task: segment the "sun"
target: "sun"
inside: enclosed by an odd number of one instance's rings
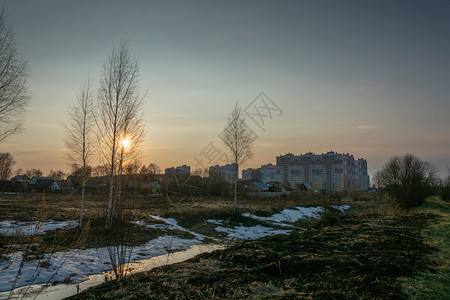
[[[127,138],[123,138],[125,139],[121,139],[123,140],[121,141],[124,148],[127,148],[130,144],[130,140]]]

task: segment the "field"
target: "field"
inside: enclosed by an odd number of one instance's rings
[[[131,194],[126,197],[124,230],[126,235],[122,242],[138,249],[141,245],[164,235],[175,236],[180,239],[205,243],[227,243],[228,247],[178,264],[166,266],[101,285],[77,295],[77,299],[153,298],[158,299],[224,298],[283,299],[299,298],[328,299],[371,299],[446,298],[448,294],[449,273],[448,216],[448,204],[434,198],[415,211],[406,212],[393,209],[388,203],[377,201],[374,195],[345,197],[341,204],[351,208],[331,207],[334,203],[306,197],[296,200],[288,198],[272,199],[240,199],[239,213],[234,216],[232,200],[221,198],[168,199],[135,197]],[[75,196],[57,195],[1,195],[2,221],[13,220],[28,222],[41,218],[56,221],[77,220],[79,212],[79,198]],[[81,249],[101,248],[108,244],[103,228],[106,203],[103,196],[89,196],[86,203],[85,224],[89,220],[90,227],[86,238],[77,246]],[[45,257],[45,253],[60,251],[72,251],[79,228],[49,230],[35,237],[35,246],[29,252],[29,260]],[[0,240],[3,246],[15,244],[20,235],[1,235]],[[20,244],[26,248],[25,240],[31,238],[24,235]],[[174,241],[170,251],[178,249]],[[167,227],[167,220],[177,220]],[[37,217],[36,210],[46,211]],[[252,231],[237,231],[243,227]],[[8,260],[5,253],[2,263]],[[24,251],[19,246],[14,251]],[[261,228],[265,229],[259,238]]]

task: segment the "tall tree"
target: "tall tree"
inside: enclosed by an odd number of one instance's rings
[[[69,160],[72,170],[81,170],[81,183],[82,191],[81,195],[80,224],[80,229],[82,226],[83,213],[86,182],[89,174],[88,169],[89,168],[88,164],[93,153],[95,143],[94,136],[95,123],[94,114],[94,102],[92,86],[90,81],[88,78],[82,85],[80,93],[74,102],[69,107],[69,117],[68,121],[65,125],[66,136],[64,141],[67,148],[69,150],[68,155]]]
[[[27,76],[26,67],[26,62],[19,57],[14,40],[14,32],[13,27],[8,21],[3,10],[0,13],[0,143],[13,134],[17,132],[21,129],[23,122],[22,114],[30,98],[26,80]]]
[[[142,108],[145,95],[141,94],[139,90],[139,68],[137,62],[131,58],[128,42],[121,42],[118,48],[114,49],[111,54],[107,59],[103,67],[98,99],[98,122],[97,120],[99,139],[105,144],[101,148],[102,154],[108,165],[109,185],[109,190],[107,211],[106,228],[110,227],[112,221],[112,217],[116,204],[120,205],[120,184],[120,176],[123,171],[123,164],[128,159],[135,158],[138,147],[142,140],[144,129],[142,118]],[[117,181],[114,180],[116,176]],[[112,202],[116,199],[115,203]]]
[[[223,142],[230,155],[229,159],[235,166],[236,171],[234,178],[234,213],[236,213],[237,205],[237,188],[239,165],[244,163],[248,160],[253,157],[252,145],[256,138],[256,136],[246,123],[241,109],[237,103],[236,104],[226,126],[221,136]]]
[[[12,153],[7,152],[5,153],[0,153],[0,179],[3,180],[8,180],[11,176],[13,171],[12,168],[16,163],[16,162],[11,154]]]

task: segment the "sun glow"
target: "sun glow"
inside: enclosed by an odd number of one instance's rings
[[[127,148],[130,144],[130,140],[128,138],[124,138],[123,140],[122,138],[122,144],[124,148]]]

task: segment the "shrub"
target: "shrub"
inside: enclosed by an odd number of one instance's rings
[[[432,194],[432,189],[436,184],[437,180],[435,167],[428,162],[420,160],[419,158],[411,154],[407,154],[403,156],[395,156],[390,158],[388,162],[384,165],[382,169],[375,174],[375,181],[379,187],[384,188],[388,195],[402,207],[405,208],[410,208],[421,204],[424,200],[424,199]]]
[[[442,199],[446,201],[449,201],[450,199],[450,176],[446,178],[448,179],[442,181],[440,187],[439,194]]]

